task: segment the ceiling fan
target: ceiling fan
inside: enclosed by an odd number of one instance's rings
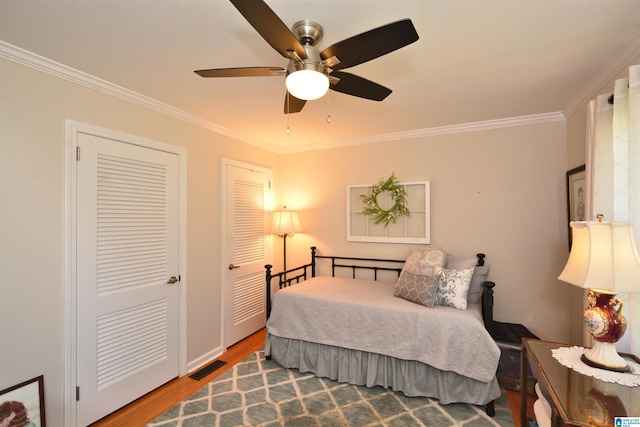
[[[285,97],[284,114],[300,112],[308,100],[316,99],[324,95],[329,88],[338,92],[366,99],[381,101],[387,97],[392,91],[388,88],[356,75],[339,70],[355,66],[394,51],[418,40],[418,35],[410,19],[400,20],[368,31],[336,43],[320,51],[317,45],[322,40],[323,30],[319,24],[307,20],[296,22],[290,30],[263,0],[231,0],[231,2],[254,28],[276,51],[289,60],[288,68],[274,67],[245,67],[198,70],[194,72],[203,77],[235,77],[280,76],[286,74],[287,93]]]

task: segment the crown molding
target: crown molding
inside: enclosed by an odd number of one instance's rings
[[[335,141],[286,149],[287,153],[316,150],[358,145],[397,141],[401,141],[445,135],[482,131],[501,128],[522,126],[565,121],[566,119],[562,112],[548,113],[524,116],[467,123],[429,128],[386,134],[374,135],[369,137],[346,140]]]
[[[255,139],[215,124],[198,116],[117,85],[36,54],[0,40],[0,57],[77,84],[155,111],[168,116],[215,132],[274,152],[277,148],[260,140]]]
[[[545,123],[566,120],[562,112],[557,112],[468,123],[377,135],[362,138],[332,141],[311,145],[302,145],[290,148],[282,148],[231,130],[218,125],[198,116],[117,85],[15,46],[0,40],[0,57],[60,78],[144,107],[163,114],[278,154],[309,151],[357,145],[425,138],[441,135],[480,131],[500,128]]]
[[[584,105],[601,93],[607,84],[617,77],[617,75],[629,66],[630,62],[640,54],[640,35],[625,46],[612,62],[607,65],[563,110],[565,117],[570,117],[580,109]],[[610,88],[609,91],[612,92],[614,88]]]

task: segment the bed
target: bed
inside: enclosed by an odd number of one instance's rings
[[[410,396],[424,396],[437,399],[443,404],[461,402],[486,406],[487,414],[494,416],[494,401],[500,394],[496,373],[501,352],[491,337],[490,329],[493,324],[493,282],[485,280],[489,267],[484,265],[484,253],[475,258],[476,272],[482,267],[486,274],[480,277],[482,290],[475,300],[465,298],[466,309],[435,305],[429,308],[399,294],[398,285],[406,278],[411,254],[406,260],[392,260],[318,255],[316,247],[311,247],[311,263],[274,274],[271,265],[266,265],[267,307],[267,327],[265,355],[285,367],[352,384],[390,388]],[[330,261],[330,275],[317,275],[318,263]],[[272,295],[273,285],[279,289]]]

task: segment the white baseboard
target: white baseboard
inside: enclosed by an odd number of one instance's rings
[[[225,352],[221,347],[217,347],[219,348],[214,349],[207,353],[189,362],[187,368],[188,373],[191,373],[195,371],[199,368],[204,366],[217,358]]]

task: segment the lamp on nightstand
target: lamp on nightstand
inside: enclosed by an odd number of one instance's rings
[[[602,222],[603,216],[598,214],[598,221],[571,222],[573,241],[568,261],[559,279],[582,288],[589,289],[588,298],[589,304],[584,313],[585,325],[595,340],[591,349],[586,350],[582,357],[583,362],[594,367],[620,372],[624,372],[629,369],[624,359],[616,352],[615,345],[626,331],[627,323],[621,313],[623,302],[615,298],[616,294],[623,292],[640,292],[640,261],[633,238],[631,222]]]
[[[286,210],[286,206],[284,206],[282,211],[277,211],[273,212],[271,229],[271,233],[278,235],[283,238],[283,245],[284,249],[283,258],[283,269],[286,275],[286,241],[287,237],[291,237],[295,234],[303,231],[296,211],[292,211]]]

